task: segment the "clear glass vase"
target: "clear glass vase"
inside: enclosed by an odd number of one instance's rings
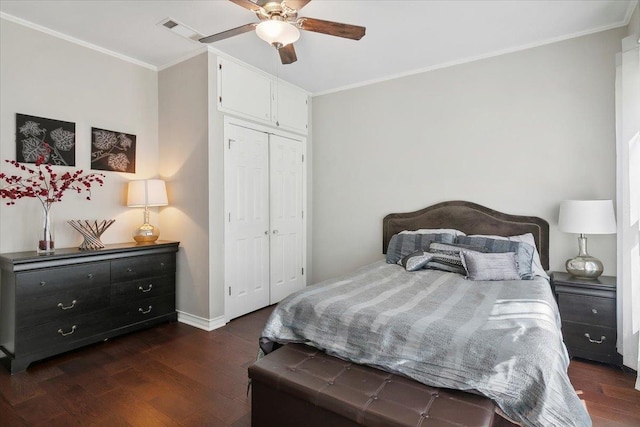
[[[37,250],[37,254],[47,254],[54,253],[54,238],[53,223],[51,217],[51,206],[50,206],[43,209],[42,214],[43,215],[42,222],[42,226],[39,231]]]

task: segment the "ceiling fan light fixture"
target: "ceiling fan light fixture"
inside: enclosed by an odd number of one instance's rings
[[[260,38],[268,43],[277,47],[277,48],[291,44],[298,40],[300,36],[300,33],[297,27],[290,23],[284,21],[271,19],[273,20],[261,21],[256,28],[256,33]]]

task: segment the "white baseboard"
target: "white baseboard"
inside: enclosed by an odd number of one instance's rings
[[[188,313],[177,310],[178,316],[178,321],[197,328],[207,331],[211,331],[221,327],[226,324],[224,316],[220,316],[212,319],[208,319]]]

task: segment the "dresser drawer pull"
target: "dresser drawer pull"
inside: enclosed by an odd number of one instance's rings
[[[92,279],[93,279],[94,275],[92,273],[88,273],[90,274],[87,274],[87,278]]]
[[[164,262],[160,262],[160,267],[163,268],[165,267],[165,263]]]
[[[75,331],[77,326],[75,325],[73,325],[70,331],[65,333],[62,329],[60,329],[57,331],[60,335],[65,336],[67,336],[73,334]]]
[[[145,289],[141,286],[138,288],[141,292],[146,293],[151,291],[153,287],[153,285],[151,284],[149,284],[147,289]]]
[[[63,310],[68,310],[74,308],[77,302],[77,300],[73,300],[69,306],[65,306],[61,303],[58,303],[57,306]]]
[[[606,339],[606,337],[605,336],[601,336],[600,340],[595,340],[591,338],[589,333],[585,333],[584,336],[588,339],[590,343],[602,344]]]
[[[594,308],[591,309],[591,310],[593,314],[598,314],[598,310]]]
[[[147,314],[151,312],[152,308],[152,307],[150,304],[148,308],[146,311],[141,308],[138,309],[139,312],[143,314]]]
[[[133,272],[133,269],[129,267],[126,269],[126,272],[131,273]]]
[[[46,284],[46,282],[44,281],[42,281],[39,283],[41,287],[44,287]]]

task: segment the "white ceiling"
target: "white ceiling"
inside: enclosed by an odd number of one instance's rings
[[[212,44],[214,48],[317,94],[342,88],[508,52],[626,25],[638,0],[470,0],[444,1],[312,0],[298,15],[364,26],[368,29],[364,38],[357,41],[303,31],[300,40],[295,44],[298,62],[285,66],[281,65],[276,51],[251,32]],[[202,44],[177,35],[156,24],[170,17],[204,35],[209,35],[258,20],[253,13],[226,0],[192,1],[115,0],[93,1],[24,1],[0,0],[0,16],[7,19],[28,22],[159,69],[203,49]]]

